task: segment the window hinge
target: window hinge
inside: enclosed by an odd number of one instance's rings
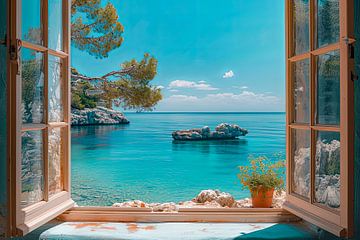
[[[355,49],[354,44],[349,44],[349,57],[352,59],[356,58],[355,57]]]
[[[355,74],[354,73],[352,70],[350,74],[351,75],[351,79],[353,82],[359,79],[359,78],[360,77]]]
[[[5,33],[4,39],[0,39],[0,45],[6,45],[7,43],[7,36]]]

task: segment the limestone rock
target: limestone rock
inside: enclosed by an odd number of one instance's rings
[[[235,200],[232,195],[228,194],[230,193],[221,192],[218,190],[204,190],[200,192],[201,193],[192,200],[196,203],[217,202],[220,206],[225,207],[232,207],[236,204]]]
[[[72,126],[91,125],[101,125],[124,124],[128,124],[129,122],[122,112],[102,107],[97,107],[92,109],[86,108],[82,110],[74,109],[73,107],[72,111],[71,122]]]
[[[121,203],[115,203],[114,202],[113,207],[121,207],[125,208],[129,207],[136,208],[146,208],[150,206],[142,201],[138,200],[133,200],[135,201],[129,201]]]
[[[225,123],[221,123],[216,127],[216,131],[212,132],[208,126],[205,126],[199,129],[181,130],[175,131],[171,134],[175,141],[176,140],[211,140],[218,139],[216,140],[227,139],[233,139],[238,137],[247,135],[248,134],[248,130],[242,128],[237,125],[233,124],[232,125]]]
[[[176,212],[178,211],[178,207],[175,203],[171,202],[167,203],[154,203],[149,205],[153,212]]]

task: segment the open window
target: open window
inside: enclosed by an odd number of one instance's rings
[[[16,212],[16,217],[13,221],[21,234],[25,234],[52,219],[73,206],[73,202],[70,197],[70,158],[69,153],[70,123],[69,96],[70,92],[69,67],[69,42],[70,0],[47,0],[25,1],[11,1],[11,60],[10,92],[11,99],[10,132],[10,150],[14,160],[12,167],[13,185],[11,198],[12,210]]]
[[[350,235],[352,226],[353,180],[353,84],[351,78],[351,70],[353,66],[352,43],[354,42],[352,28],[353,2],[348,0],[288,0],[287,5],[287,147],[287,201],[285,205],[285,209],[337,235]]]
[[[296,215],[328,231],[340,236],[350,236],[352,231],[353,189],[353,84],[351,79],[354,62],[352,53],[353,35],[353,0],[286,0],[287,50],[287,198],[284,208]],[[10,190],[10,218],[12,234],[26,234],[74,206],[70,193],[70,21],[70,0],[37,0],[27,1],[17,0],[10,2],[10,37],[9,120]],[[224,209],[219,210],[188,209],[178,213],[153,214],[147,209],[138,210],[103,208],[75,208],[69,211],[63,219],[68,220],[97,221],[210,221],[216,222],[253,221],[257,219],[272,221],[279,221],[279,211],[275,209]]]

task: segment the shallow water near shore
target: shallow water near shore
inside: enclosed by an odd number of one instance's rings
[[[111,205],[116,202],[120,202],[137,199],[147,202],[177,202],[190,200],[202,190],[207,189],[218,189],[230,193],[237,199],[249,197],[249,190],[243,190],[236,176],[238,170],[237,166],[247,164],[248,155],[265,155],[272,158],[274,154],[285,153],[285,113],[125,113],[131,123],[127,125],[72,127],[72,194],[75,201],[80,205]],[[222,122],[236,124],[249,130],[248,136],[233,140],[224,140],[180,142],[173,141],[171,133],[176,130],[209,126],[212,130]]]

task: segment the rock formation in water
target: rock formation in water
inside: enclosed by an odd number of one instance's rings
[[[214,140],[229,139],[233,139],[238,137],[247,135],[248,131],[248,130],[242,128],[237,125],[233,124],[232,125],[225,123],[221,123],[216,127],[215,131],[211,132],[210,128],[207,126],[202,127],[204,128],[185,130],[179,130],[172,133],[172,136],[174,140],[185,140],[189,141],[194,140]]]
[[[82,110],[74,109],[73,107],[72,111],[71,124],[72,126],[91,125],[103,125],[124,124],[128,124],[130,123],[123,113],[110,109],[103,107],[98,107],[94,108],[91,109],[87,108],[86,108]]]
[[[316,201],[333,208],[337,208],[340,207],[340,143],[338,140],[334,140],[329,143],[318,141],[316,145],[315,172],[315,197]],[[293,188],[295,192],[303,196],[307,196],[308,197],[310,185],[310,148],[300,148],[295,152],[294,161],[294,173],[293,182],[294,180]]]
[[[128,208],[132,207],[137,208],[150,208],[154,212],[175,212],[179,210],[179,208],[194,208],[192,207],[201,208],[252,208],[252,203],[250,198],[247,198],[239,200],[235,200],[231,194],[217,190],[202,190],[193,200],[176,203],[172,202],[164,203],[146,203],[139,200],[129,201],[121,203],[117,203],[113,204],[113,207],[123,207]],[[282,208],[283,203],[285,202],[286,193],[284,191],[280,192],[276,192],[274,195],[272,208]]]

